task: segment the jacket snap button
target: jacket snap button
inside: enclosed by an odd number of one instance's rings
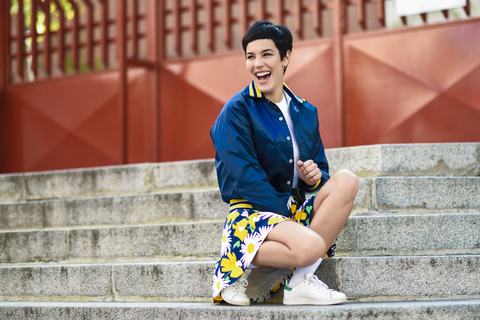
[[[279,117],[279,120],[282,121],[283,119],[283,117]]]

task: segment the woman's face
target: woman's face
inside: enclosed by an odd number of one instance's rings
[[[284,75],[284,67],[288,64],[290,57],[290,51],[288,51],[285,57],[281,60],[279,51],[271,39],[260,39],[249,43],[246,48],[246,64],[247,70],[258,88],[266,97],[268,99],[275,103],[281,102],[282,98]]]

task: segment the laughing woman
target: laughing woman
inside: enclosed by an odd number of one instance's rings
[[[284,75],[292,55],[292,35],[286,27],[263,21],[255,23],[247,32],[242,41],[246,59],[246,69],[252,79],[251,84],[231,98],[224,106],[210,132],[216,152],[215,160],[218,180],[223,201],[230,203],[230,212],[226,219],[222,237],[221,256],[215,267],[212,290],[214,301],[223,301],[235,305],[244,305],[265,300],[286,278],[283,303],[288,305],[303,304],[326,305],[346,302],[346,295],[331,289],[314,275],[323,257],[332,257],[335,252],[335,240],[350,215],[355,197],[359,187],[358,178],[348,170],[340,171],[330,178],[323,144],[320,137],[317,109],[305,100],[295,95],[284,83]]]

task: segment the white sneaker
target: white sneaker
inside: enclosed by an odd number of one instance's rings
[[[221,291],[221,297],[228,303],[234,305],[250,305],[250,300],[247,296],[245,292],[246,292],[246,288],[248,284],[248,276],[251,270],[246,270],[244,274],[234,283]]]
[[[285,285],[284,293],[283,304],[288,305],[331,305],[346,302],[346,295],[340,292],[328,288],[328,286],[312,274],[305,274],[305,280],[295,287],[291,288]]]

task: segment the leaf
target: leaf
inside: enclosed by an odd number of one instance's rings
[[[238,241],[233,245],[232,249],[234,249],[238,247],[240,247],[241,243],[240,239],[239,241]]]

